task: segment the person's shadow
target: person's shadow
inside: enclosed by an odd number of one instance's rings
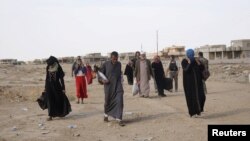
[[[217,118],[226,117],[242,113],[246,113],[246,112],[250,113],[250,108],[241,108],[243,109],[238,109],[222,112],[218,113],[214,113],[207,115],[202,118],[206,119],[212,119]]]
[[[171,115],[175,114],[177,113],[169,113],[165,112],[163,113],[156,114],[146,115],[140,115],[142,116],[138,115],[140,116],[136,115],[131,117],[127,116],[125,116],[124,123],[129,124],[137,122],[142,122],[146,121],[153,120],[160,118],[164,118]]]

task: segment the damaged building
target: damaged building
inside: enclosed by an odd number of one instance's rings
[[[209,45],[201,46],[200,48],[196,48],[195,51],[196,53],[201,52],[203,52],[203,55],[204,57],[210,59],[208,60],[226,59],[239,59],[250,58],[250,39],[243,39],[241,40],[233,40],[232,39],[231,44],[229,47],[225,47],[227,46],[222,44],[220,45]]]

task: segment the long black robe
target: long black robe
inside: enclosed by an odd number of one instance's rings
[[[204,66],[202,65],[198,65],[196,61],[194,61],[190,64],[187,63],[189,62],[185,59],[182,60],[183,76],[183,84],[186,100],[189,113],[190,116],[197,115],[195,114],[200,115],[201,111],[202,113],[204,109],[205,99],[206,99],[203,88],[202,77],[202,73],[201,73],[204,68]]]
[[[59,64],[58,70],[55,72],[49,72],[48,69],[48,65],[47,68],[46,79],[45,83],[45,87],[47,99],[48,115],[51,117],[63,117],[70,113],[71,111],[71,106],[67,97],[63,91],[64,89],[65,91],[64,78],[63,80],[64,74],[64,73],[60,65]]]
[[[115,118],[122,120],[123,110],[123,96],[124,92],[121,79],[122,75],[121,67],[121,63],[119,62],[118,62],[114,64],[113,65],[111,61],[106,61],[103,65],[101,71],[107,78],[109,81],[109,83],[108,84],[104,84],[105,99],[104,110],[105,114],[106,114]]]
[[[163,95],[164,93],[164,78],[165,78],[163,66],[161,62],[161,61],[157,63],[155,62],[153,62],[152,65],[151,65],[154,72],[154,76],[157,86],[158,91],[158,95]]]
[[[124,74],[125,75],[127,76],[127,80],[129,85],[133,85],[133,67],[127,64],[125,69]]]

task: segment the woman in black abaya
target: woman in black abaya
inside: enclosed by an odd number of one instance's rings
[[[204,67],[198,60],[194,58],[194,51],[191,49],[190,49],[186,51],[187,58],[183,59],[182,63],[183,73],[183,84],[186,100],[189,113],[190,117],[194,116],[195,115],[200,115],[204,110],[205,99],[206,99],[203,88],[202,77],[202,72],[204,68]]]
[[[49,116],[48,120],[52,120],[53,117],[63,117],[69,114],[70,111],[71,113],[71,106],[67,97],[65,94],[64,75],[64,73],[56,57],[50,56],[48,60],[45,62],[47,62],[46,73],[45,90],[47,99],[48,115]]]

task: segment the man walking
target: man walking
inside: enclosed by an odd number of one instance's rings
[[[167,67],[168,67],[167,69],[167,73],[169,73],[170,78],[174,81],[175,85],[175,92],[179,91],[178,90],[178,75],[180,67],[178,61],[175,60],[175,55],[174,57],[172,54],[171,59]]]
[[[202,72],[203,74],[202,82],[203,82],[204,93],[207,94],[207,90],[205,81],[206,81],[210,74],[209,72],[208,61],[207,59],[203,57],[203,52],[199,52],[198,54],[199,56],[199,60],[204,67],[204,71]]]
[[[135,74],[136,80],[139,85],[140,90],[139,93],[140,97],[148,98],[149,96],[150,90],[150,86],[149,81],[153,75],[152,68],[151,69],[151,64],[150,60],[146,58],[146,53],[144,52],[142,52],[139,60],[136,61],[135,70]]]
[[[102,67],[100,71],[107,77],[107,80],[102,80],[102,81],[104,85],[105,98],[104,111],[104,122],[108,122],[108,116],[115,118],[120,126],[124,126],[126,125],[122,122],[123,110],[123,96],[124,92],[122,84],[122,75],[121,64],[118,60],[118,53],[115,51],[114,50],[111,54],[111,60],[105,62]]]

